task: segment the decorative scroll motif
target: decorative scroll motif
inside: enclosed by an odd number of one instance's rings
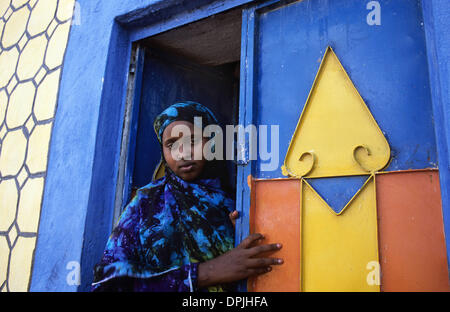
[[[373,173],[382,169],[387,165],[390,159],[390,148],[386,139],[331,47],[328,47],[326,51],[288,149],[283,168],[283,173],[290,176],[307,178],[358,175]],[[305,154],[314,155],[308,162],[304,161]]]
[[[284,175],[288,175],[292,177],[295,177],[300,178],[303,176],[305,176],[312,171],[316,162],[316,158],[313,150],[308,152],[305,152],[300,156],[298,160],[302,165],[296,169],[300,169],[296,172],[294,172],[290,171],[287,167],[283,166],[282,170]]]

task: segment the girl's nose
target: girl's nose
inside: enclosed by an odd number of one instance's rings
[[[179,160],[190,160],[191,158],[191,148],[190,144],[186,146],[185,147],[185,143],[181,144],[177,150],[177,157],[175,157]]]

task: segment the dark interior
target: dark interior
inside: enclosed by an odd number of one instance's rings
[[[154,171],[161,157],[159,145],[153,129],[153,120],[164,109],[174,103],[189,100],[198,102],[210,108],[214,113],[223,127],[228,124],[237,124],[238,118],[239,90],[239,77],[241,33],[241,9],[233,9],[145,39],[140,42],[141,46],[145,47],[145,54],[136,140],[135,158],[132,182],[133,191],[151,182]],[[227,162],[230,179],[230,184],[235,185],[236,173],[236,166],[231,162]]]

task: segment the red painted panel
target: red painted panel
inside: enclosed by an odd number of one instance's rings
[[[300,224],[301,182],[298,180],[289,180],[264,180],[252,182],[252,205],[250,215],[250,228],[251,233],[260,233],[264,235],[266,239],[261,243],[283,243],[283,248],[279,251],[269,256],[272,257],[279,257],[284,259],[284,264],[274,266],[272,271],[248,280],[248,291],[275,291],[296,292],[300,291],[300,275],[301,271],[300,254],[301,247],[300,242]]]
[[[381,291],[450,291],[445,243],[438,171],[429,171],[420,171],[385,173],[376,176],[378,219],[379,217],[379,247],[381,270]]]

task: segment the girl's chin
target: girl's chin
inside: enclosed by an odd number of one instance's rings
[[[177,174],[179,177],[188,182],[195,180],[195,179],[200,175],[196,173],[198,172],[191,172],[185,173],[181,172]]]

